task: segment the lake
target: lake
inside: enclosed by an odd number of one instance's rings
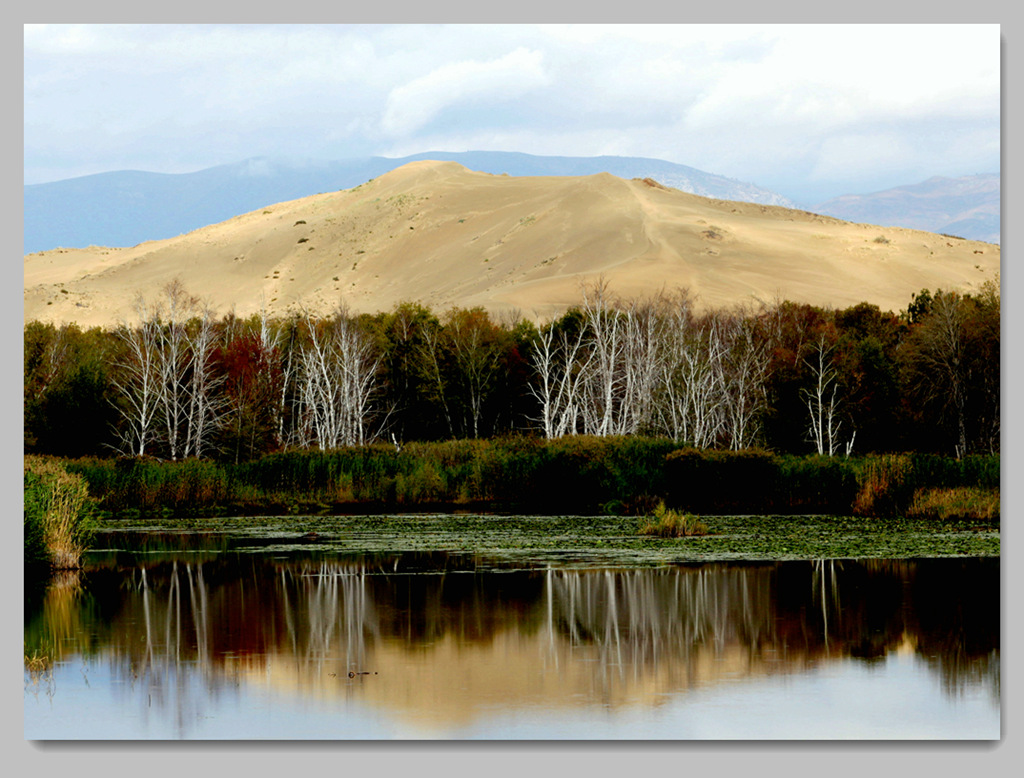
[[[82,572],[26,587],[25,647],[41,661],[25,666],[24,727],[25,739],[712,739],[998,739],[1000,735],[999,558],[978,557],[645,563],[574,554],[571,559],[466,551],[357,551],[310,536],[249,536],[192,530],[179,532],[143,530],[101,532]]]

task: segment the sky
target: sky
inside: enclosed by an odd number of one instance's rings
[[[182,173],[256,157],[335,160],[372,155],[394,157],[431,151],[493,150],[569,156],[620,155],[663,159],[766,187],[806,206],[840,194],[876,191],[929,178],[1000,172],[1000,27],[996,24],[848,25],[44,25],[24,28],[24,184],[33,184],[116,170]]]

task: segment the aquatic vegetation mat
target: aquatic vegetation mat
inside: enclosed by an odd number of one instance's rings
[[[641,535],[639,519],[628,516],[531,516],[484,514],[401,514],[358,516],[281,516],[225,518],[104,520],[91,553],[170,551],[192,553],[226,551],[318,551],[324,554],[411,551],[446,551],[539,562],[653,565],[679,562],[845,558],[999,557],[1000,551],[998,524],[920,519],[805,515],[795,516],[725,516],[701,517],[708,527],[706,535],[668,538]]]

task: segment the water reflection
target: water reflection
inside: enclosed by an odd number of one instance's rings
[[[299,699],[372,706],[425,730],[468,726],[496,711],[655,708],[691,690],[803,673],[843,660],[872,666],[894,656],[912,657],[930,670],[950,698],[983,690],[996,708],[999,701],[999,560],[841,561],[729,564],[624,570],[506,569],[469,556],[418,554],[319,558],[223,554],[101,559],[81,580],[52,585],[26,606],[26,647],[64,663],[81,656],[88,666],[106,666],[117,700],[167,722],[169,737],[192,736],[208,708],[256,686]],[[53,680],[38,672],[25,682],[53,696]]]

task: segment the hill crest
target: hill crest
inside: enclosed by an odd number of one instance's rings
[[[780,298],[839,307],[865,301],[899,311],[920,288],[973,288],[998,274],[1000,247],[912,230],[864,225],[784,207],[705,198],[641,179],[627,180],[605,173],[583,176],[511,176],[470,171],[455,161],[423,160],[410,163],[353,188],[274,204],[177,237],[121,248],[56,249],[25,256],[25,319],[109,326],[131,317],[131,300],[137,292],[153,300],[162,286],[176,277],[220,312],[249,316],[265,303],[270,313],[325,312],[342,300],[357,312],[385,311],[402,301],[418,301],[440,312],[452,306],[482,306],[496,314],[512,310],[534,320],[554,316],[579,301],[581,284],[605,277],[613,292],[627,298],[687,287],[708,308]]]

